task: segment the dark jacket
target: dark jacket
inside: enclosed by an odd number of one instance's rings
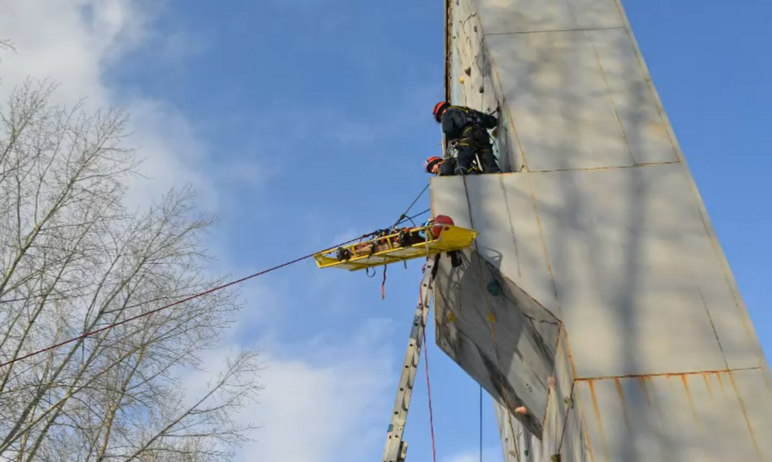
[[[494,116],[470,108],[459,106],[450,106],[443,114],[441,119],[442,129],[446,137],[447,142],[468,140],[480,145],[486,145],[490,144],[489,136],[486,130],[495,128],[498,124],[498,119]]]

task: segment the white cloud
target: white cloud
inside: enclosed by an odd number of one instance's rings
[[[387,321],[376,320],[359,327],[350,337],[343,337],[327,331],[298,344],[271,344],[261,347],[264,368],[259,379],[266,388],[260,393],[259,402],[245,408],[239,417],[241,422],[260,426],[252,437],[256,440],[239,449],[236,461],[293,462],[321,462],[366,459],[368,450],[380,445],[385,433],[384,422],[392,396],[390,387],[394,366],[385,346],[391,327]],[[239,348],[235,344],[210,353],[206,358],[202,367],[207,373],[196,371],[182,378],[192,396],[202,392],[204,382],[224,364],[224,358]]]
[[[383,420],[387,413],[383,406],[390,369],[388,360],[372,360],[371,352],[359,352],[352,358],[346,358],[354,352],[341,348],[328,364],[316,366],[299,359],[282,361],[267,357],[268,368],[263,375],[267,387],[262,393],[261,404],[245,411],[260,416],[257,421],[262,427],[256,435],[259,441],[240,451],[242,461],[254,460],[256,454],[265,462],[324,462],[344,459],[341,455],[350,454],[352,459],[364,459],[364,451],[383,427]]]
[[[201,191],[205,207],[213,208],[217,199],[210,179],[203,174],[201,166],[206,160],[206,145],[194,136],[189,122],[178,110],[164,103],[136,94],[121,94],[104,82],[103,77],[109,66],[118,62],[125,53],[136,48],[149,38],[160,40],[157,34],[149,34],[147,27],[157,7],[148,2],[125,0],[27,0],[5,3],[0,18],[0,38],[10,40],[16,48],[16,53],[9,51],[0,52],[0,101],[5,101],[9,93],[29,76],[56,82],[59,88],[53,97],[53,103],[71,105],[84,97],[87,111],[118,104],[127,108],[131,115],[129,146],[141,148],[141,156],[146,159],[140,171],[150,179],[133,188],[128,205],[143,205],[173,184],[191,183]],[[168,39],[176,44],[180,41],[176,34]],[[188,53],[177,45],[172,45],[180,53]]]
[[[111,87],[104,79],[107,70],[129,52],[151,39],[155,44],[159,33],[149,30],[155,7],[152,3],[126,0],[25,0],[4,3],[0,21],[0,38],[11,39],[18,52],[0,51],[0,101],[4,101],[12,89],[30,75],[40,79],[47,78],[60,84],[54,103],[71,104],[83,97],[87,97],[86,107],[91,110],[119,103],[132,113],[129,144],[141,149],[140,156],[145,159],[141,172],[150,178],[132,189],[128,205],[141,206],[174,184],[191,183],[202,192],[202,206],[216,210],[221,203],[223,178],[251,184],[262,181],[267,173],[247,164],[214,168],[211,151],[204,140],[199,138],[186,115],[166,102],[149,98],[134,91],[130,93]],[[266,386],[258,404],[245,410],[243,418],[251,418],[264,427],[253,436],[259,441],[240,452],[240,460],[255,460],[289,462],[322,462],[342,459],[343,453],[360,460],[364,450],[382,439],[391,393],[386,392],[393,381],[389,379],[394,371],[385,345],[389,326],[378,320],[357,328],[351,339],[329,332],[297,345],[278,344],[263,337],[266,369],[262,378]],[[276,287],[258,286],[243,295],[273,305],[280,303]],[[240,348],[236,336],[244,333],[237,330],[227,346],[207,358],[213,373],[227,351]],[[264,325],[273,319],[271,314],[261,313],[251,304],[243,326]],[[162,53],[188,53],[178,35],[173,35]],[[219,269],[237,274],[243,273],[225,262]],[[185,383],[200,383],[194,379]]]

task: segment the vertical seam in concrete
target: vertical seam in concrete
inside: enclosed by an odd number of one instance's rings
[[[498,68],[494,58],[488,49],[487,43],[481,52],[486,53],[491,66],[491,81],[494,86],[498,85],[499,91],[502,96],[502,101],[499,101],[499,107],[506,111],[507,121],[513,132],[519,155],[523,165],[523,170],[528,171],[529,169],[525,152],[515,124],[514,116],[510,110],[505,95],[498,72]],[[516,158],[514,163],[518,163]],[[483,33],[483,39],[485,36]]]
[[[727,370],[729,370],[729,366],[726,355],[724,351],[723,347],[711,315],[703,294],[700,287],[697,287],[699,294],[708,317],[715,336],[723,358]]]
[[[680,149],[676,147],[677,143],[670,123],[658,94],[655,89],[649,72],[633,34],[631,26],[622,6],[620,0],[615,0],[616,7],[625,27],[629,39],[631,44],[639,66],[650,93],[653,97],[660,119],[665,126],[669,141],[674,152],[673,152],[677,160],[681,157],[679,154]],[[683,161],[682,157],[680,160]]]
[[[535,212],[536,220],[544,255],[551,281],[555,300],[557,303],[558,312],[560,313],[560,319],[562,322],[563,314],[558,295],[556,283],[551,264],[544,234],[542,227],[539,213],[537,200],[535,196],[535,190],[532,179],[533,178],[529,178],[530,194]]]
[[[575,384],[574,377],[575,379],[573,363],[567,343],[567,333],[565,330],[565,326],[561,323],[560,329],[558,333],[558,340],[556,350],[556,355],[559,354],[560,345],[562,339],[565,344],[564,348],[566,357],[567,365],[569,367],[571,376],[570,379],[571,381],[569,394],[568,398],[571,399],[572,406],[568,407],[564,421],[560,441],[556,452],[561,453],[568,417],[575,407],[573,400]]]
[[[611,103],[614,114],[626,145],[633,165],[635,165],[636,161],[626,133],[617,109],[610,86],[609,86],[607,77],[598,53],[591,31],[583,32],[588,37],[592,46],[595,57],[602,76],[608,97]]]
[[[572,383],[576,381],[577,379],[573,357],[571,350],[570,345],[568,338],[568,334],[564,324],[561,322],[562,335],[563,335],[565,343],[566,353],[569,364],[571,375]],[[572,392],[573,394],[573,387]]]
[[[559,441],[556,447],[556,453],[560,454],[562,451],[562,447],[566,431],[568,418],[573,410],[571,407],[566,410],[566,415],[564,418]],[[573,388],[573,382],[572,384],[572,390]]]
[[[507,418],[509,426],[510,432],[512,438],[515,451],[516,458],[518,462],[520,462],[520,451],[517,439],[519,439],[515,433],[514,428],[512,422],[512,416],[511,411],[507,409]]]
[[[586,452],[590,459],[590,462],[594,462],[594,457],[590,440],[588,427],[586,422],[585,413],[583,412],[581,400],[578,396],[574,400],[574,405],[577,409],[578,414],[580,419],[580,429],[583,434],[584,438],[583,437]],[[572,386],[572,390],[575,385],[575,380]]]
[[[733,377],[733,373],[730,371],[728,371],[729,377],[741,407],[746,424],[755,449],[759,457],[759,461],[764,462],[764,460],[759,447],[756,440],[750,420],[747,414],[746,407],[742,398],[737,388],[735,381]]]
[[[734,287],[729,278],[730,271],[728,267],[728,262],[723,259],[727,267],[722,271],[724,278],[731,293],[734,302],[735,310],[742,320],[743,326],[751,343],[756,339],[758,365],[762,365],[764,362],[763,352],[755,334],[755,332],[751,324],[747,310],[743,309],[738,301],[738,295],[735,290],[735,285]],[[720,245],[716,236],[711,234],[711,229],[701,208],[698,202],[698,211],[704,227],[710,238],[712,248],[720,266],[722,261]]]
[[[569,0],[564,0],[567,8],[570,14],[575,27],[576,28],[580,27],[579,26],[575,14]]]
[[[510,219],[509,221],[510,229],[512,236],[513,242],[515,249],[515,257],[517,262],[518,278],[522,279],[521,265],[519,253],[517,240],[511,214],[510,207],[507,196],[506,189],[504,183],[504,175],[499,175],[499,180],[507,209],[507,213]]]

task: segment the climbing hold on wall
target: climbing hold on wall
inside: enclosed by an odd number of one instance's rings
[[[468,67],[464,69],[464,72],[467,76],[471,76],[471,69],[472,71],[471,67]]]
[[[465,81],[463,76],[462,76],[458,78],[459,82],[463,84],[464,82]]]
[[[449,323],[454,323],[456,319],[455,315],[450,311],[447,311],[447,319]]]
[[[491,295],[495,297],[500,295],[501,293],[501,286],[500,286],[498,281],[496,280],[492,280],[487,286],[487,292]]]
[[[555,454],[551,456],[551,461],[554,462],[561,462],[561,455],[559,454]]]

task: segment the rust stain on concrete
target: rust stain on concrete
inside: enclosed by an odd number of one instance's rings
[[[589,381],[588,384],[590,390],[592,402],[596,419],[598,422],[601,438],[602,447],[606,460],[610,460],[608,452],[608,445],[603,425],[602,419],[600,413],[593,381]]]
[[[620,399],[621,404],[624,418],[627,429],[631,431],[629,420],[628,413],[622,388],[620,380],[617,378],[615,378],[614,381],[617,392]]]

